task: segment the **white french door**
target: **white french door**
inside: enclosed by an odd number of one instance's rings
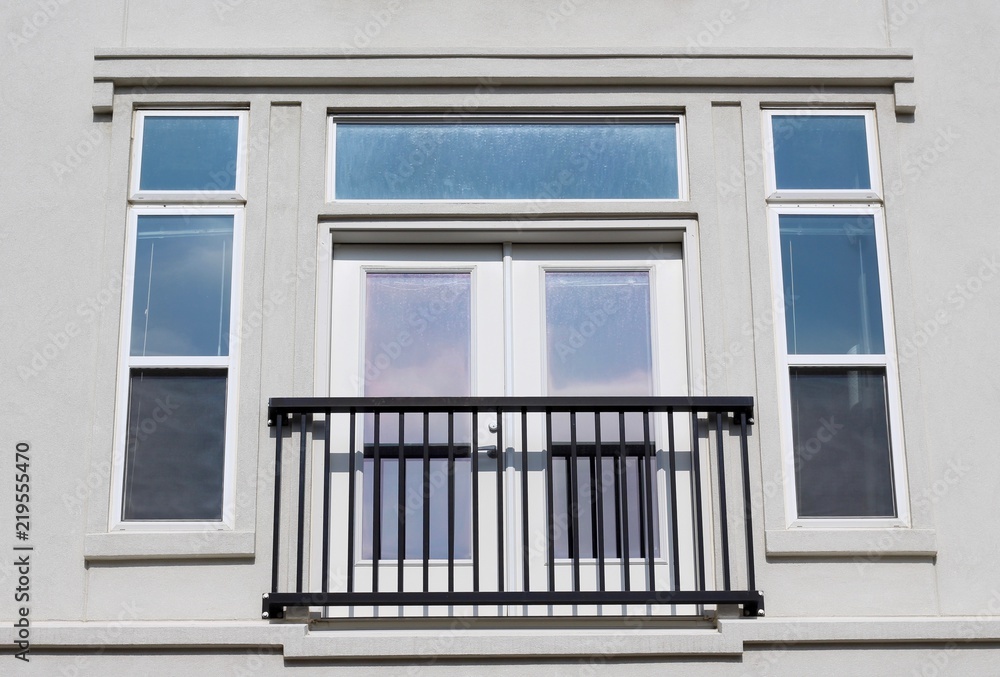
[[[693,582],[690,481],[689,454],[679,453],[675,483],[668,482],[664,449],[666,416],[650,415],[648,436],[657,453],[651,467],[630,455],[616,474],[612,449],[641,447],[644,435],[642,414],[579,414],[571,426],[570,414],[554,414],[547,434],[543,418],[505,414],[498,460],[495,415],[479,414],[474,436],[472,414],[459,413],[449,423],[447,414],[358,416],[354,432],[354,529],[343,519],[331,519],[331,544],[354,536],[351,556],[340,546],[331,555],[332,589],[341,589],[353,559],[353,590],[384,590],[448,590],[449,583],[457,590],[471,589],[473,548],[478,551],[477,583],[480,590],[546,590],[597,589],[599,554],[607,564],[631,562],[632,589],[642,588],[646,560],[653,560],[655,577],[668,581],[676,570],[684,586]],[[489,245],[337,245],[333,254],[330,395],[335,397],[612,396],[688,395],[688,378],[683,270],[680,245]],[[348,515],[350,428],[332,425],[334,515]],[[647,538],[641,501],[646,486],[651,487],[652,537]],[[691,433],[679,416],[674,435],[683,451]],[[502,538],[495,517],[498,491],[505,493]],[[621,512],[594,510],[596,493]],[[604,581],[608,590],[626,589],[619,575]],[[454,477],[448,478],[445,449],[454,456]],[[430,447],[429,481],[424,474],[424,447]],[[484,480],[471,489],[474,464]],[[554,455],[549,472],[543,451],[551,446]],[[666,545],[679,542],[679,559]],[[522,575],[524,560],[530,562],[528,580]],[[504,473],[501,486],[494,482],[498,468]],[[528,494],[528,511],[517,498]]]

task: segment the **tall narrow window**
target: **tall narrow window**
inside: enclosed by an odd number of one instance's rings
[[[229,205],[242,189],[245,174],[241,144],[245,134],[246,112],[237,111],[142,111],[137,113],[131,195],[146,205],[133,205],[129,210],[126,300],[127,314],[122,333],[123,357],[119,389],[119,432],[112,527],[120,528],[169,523],[229,525],[231,521],[235,407],[235,363],[238,346],[230,329],[238,325],[239,275],[243,220],[243,207]],[[170,202],[154,206],[147,202],[170,197]]]
[[[883,210],[879,200],[873,114],[869,111],[765,111],[766,138],[772,152],[768,180],[776,304],[784,323],[777,327],[782,376],[789,514],[793,520],[822,520],[827,526],[841,520],[888,520],[897,524],[907,516],[885,247]],[[810,201],[826,200],[822,206]]]

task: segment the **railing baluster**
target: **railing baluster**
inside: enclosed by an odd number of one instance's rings
[[[423,479],[422,514],[423,583],[423,590],[426,594],[429,590],[429,573],[430,539],[429,535],[430,523],[430,463],[429,440],[429,412],[425,411],[422,413],[423,431],[423,462],[422,471]]]
[[[740,436],[743,494],[747,566],[747,589],[756,590],[753,538],[752,515],[752,506],[750,490],[749,459],[747,433],[747,415],[746,411],[740,411]]]
[[[727,591],[731,590],[731,578],[729,548],[728,525],[727,495],[725,474],[725,465],[723,443],[723,432],[722,427],[723,415],[722,411],[716,411],[716,433],[720,499],[720,528],[723,571],[723,589]]]
[[[546,476],[547,542],[548,550],[547,554],[548,562],[548,591],[555,592],[555,531],[553,485],[553,461],[552,438],[552,425],[551,410],[545,409],[546,444]]]
[[[381,516],[382,511],[381,478],[380,433],[380,411],[375,411],[373,429],[374,438],[373,455],[373,529],[372,552],[372,592],[379,592],[379,567],[381,556]]]
[[[654,547],[653,492],[652,477],[655,471],[654,456],[650,434],[649,411],[644,409],[643,414],[644,458],[646,467],[645,476],[645,512],[647,516],[645,523],[646,555],[648,575],[648,590],[652,591],[656,589],[655,578]]]
[[[397,590],[401,593],[404,589],[404,567],[406,536],[406,502],[405,498],[406,488],[406,462],[404,450],[405,424],[405,414],[400,411],[398,421],[398,434],[397,461],[398,465],[397,476],[398,482],[397,513]]]
[[[323,484],[322,519],[323,528],[322,541],[322,552],[321,583],[323,592],[329,592],[330,543],[329,545],[330,526],[331,460],[331,413],[327,411],[324,418]]]
[[[692,439],[692,457],[694,501],[695,505],[695,519],[696,555],[698,563],[698,590],[706,591],[706,557],[704,539],[701,475],[701,466],[699,446],[700,429],[698,411],[691,411]]]
[[[620,525],[622,541],[622,554],[621,559],[624,571],[624,590],[630,590],[631,554],[629,540],[628,475],[626,441],[626,422],[625,411],[620,411],[619,416],[619,455],[618,472],[621,489],[621,520]]]
[[[530,561],[528,512],[529,506],[528,459],[527,407],[521,407],[521,426],[521,517],[522,539],[522,588],[525,592],[530,591]]]
[[[580,591],[580,560],[581,554],[579,520],[579,482],[577,462],[576,435],[576,411],[569,413],[570,419],[570,451],[568,479],[570,487],[567,493],[569,498],[569,505],[570,545],[573,563],[573,591]]]
[[[673,409],[668,409],[667,413],[668,433],[668,447],[670,502],[670,520],[671,528],[670,539],[672,558],[671,566],[673,573],[673,590],[680,590],[680,557],[678,527],[678,508],[676,474],[676,452],[674,430],[674,414]]]
[[[454,465],[454,411],[449,411],[447,415],[448,419],[448,446],[447,469],[448,491],[447,499],[448,561],[448,592],[454,592],[455,537],[455,498]]]
[[[497,537],[498,547],[497,551],[498,575],[498,590],[502,592],[505,588],[504,543],[504,520],[503,477],[505,470],[504,460],[505,456],[503,432],[503,410],[498,406],[495,411],[496,418],[497,455],[496,459],[497,523]]]
[[[307,427],[309,414],[302,414],[300,420],[300,447],[299,470],[297,523],[297,551],[296,592],[302,592],[304,569],[304,542],[305,536],[304,532],[305,520],[305,488],[307,453]]]
[[[598,565],[598,590],[604,591],[606,587],[605,574],[604,531],[603,477],[603,468],[600,412],[595,410],[595,456],[594,465],[595,471],[592,478],[592,498],[596,507],[593,520],[595,525],[595,548]]]
[[[281,471],[282,457],[284,413],[275,415],[275,461],[274,484],[274,503],[272,541],[273,539],[272,563],[271,592],[278,592],[278,587],[280,542],[281,494],[281,485],[282,475]]]
[[[349,453],[348,464],[349,468],[348,489],[348,534],[347,551],[348,555],[347,590],[350,594],[354,592],[355,546],[355,534],[356,516],[355,512],[356,496],[356,423],[357,409],[351,408],[349,412]]]
[[[478,460],[479,455],[478,416],[478,411],[473,409],[472,417],[471,479],[472,483],[472,548],[473,570],[473,592],[479,592],[480,565],[479,550],[479,482],[478,473],[479,469]]]

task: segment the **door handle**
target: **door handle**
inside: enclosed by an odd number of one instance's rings
[[[497,454],[497,447],[494,443],[494,445],[485,445],[477,447],[477,451],[486,451],[489,458],[496,458]]]

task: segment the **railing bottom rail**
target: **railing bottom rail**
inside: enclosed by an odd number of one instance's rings
[[[764,601],[761,591],[554,591],[525,592],[521,591],[483,591],[474,593],[441,591],[404,593],[388,592],[268,593],[263,594],[262,617],[266,619],[284,619],[286,607],[381,606],[418,606],[575,605],[740,605],[746,617],[764,616]]]

